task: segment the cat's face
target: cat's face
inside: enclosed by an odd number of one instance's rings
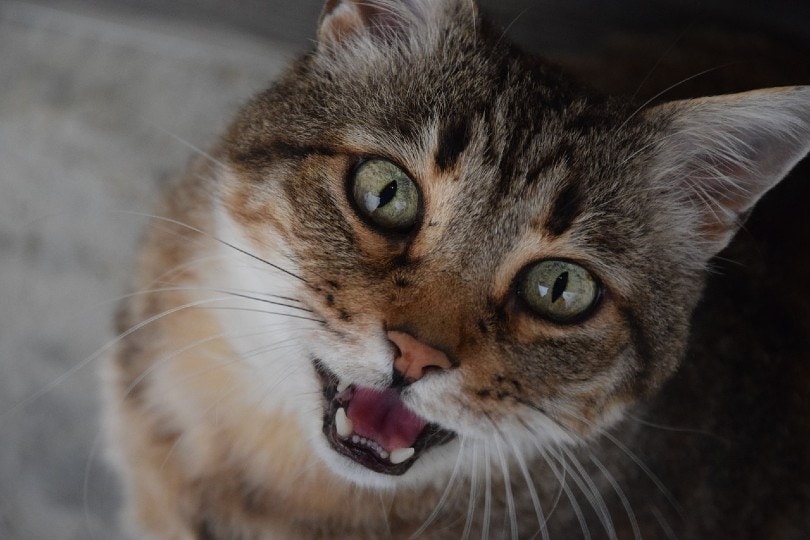
[[[458,448],[485,445],[489,453],[525,457],[552,443],[580,441],[619,418],[623,409],[658,388],[677,365],[684,350],[691,310],[699,299],[705,262],[728,239],[730,224],[719,233],[701,220],[681,186],[661,185],[662,170],[672,166],[660,144],[674,133],[672,112],[666,108],[642,115],[619,103],[586,97],[553,69],[521,54],[479,22],[467,2],[389,3],[401,11],[401,20],[386,14],[380,31],[381,12],[355,2],[330,2],[323,17],[320,47],[245,110],[227,137],[218,235],[285,271],[255,260],[233,264],[230,285],[292,298],[286,311],[303,317],[273,319],[266,333],[237,345],[261,381],[283,379],[270,390],[269,405],[295,409],[320,455],[337,474],[372,485],[423,480],[431,471],[452,469]],[[260,314],[244,313],[225,322],[234,329],[264,325]]]

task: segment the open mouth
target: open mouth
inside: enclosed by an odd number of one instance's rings
[[[392,475],[403,475],[424,452],[430,448],[446,443],[455,437],[453,433],[427,421],[406,407],[400,396],[400,389],[392,387],[381,391],[342,382],[318,361],[314,361],[315,368],[322,381],[325,406],[323,432],[334,450],[361,465],[375,472]]]

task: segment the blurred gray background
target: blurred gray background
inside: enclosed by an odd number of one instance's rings
[[[117,300],[125,291],[137,238],[165,180],[180,171],[198,146],[205,149],[235,110],[250,95],[266,86],[289,59],[311,47],[321,0],[82,0],[20,1],[0,0],[0,539],[120,538],[114,518],[119,499],[115,479],[103,462],[98,444],[98,359],[112,339],[110,320]],[[758,1],[712,0],[688,2],[657,0],[492,0],[481,3],[512,36],[538,52],[596,51],[607,34],[620,30],[684,30],[708,23],[726,23],[810,43],[810,1]]]

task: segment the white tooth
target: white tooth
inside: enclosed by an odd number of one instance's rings
[[[345,439],[351,436],[353,432],[353,426],[351,420],[347,416],[344,408],[338,408],[335,418],[336,431],[340,437]]]
[[[394,450],[390,453],[389,461],[393,464],[398,464],[402,463],[407,460],[413,456],[415,452],[415,448],[409,447],[411,448],[402,448]]]
[[[357,435],[353,435],[351,441],[356,444],[360,442],[360,437]]]
[[[340,381],[337,387],[337,394],[339,394],[343,392],[349,387],[349,383],[345,381]]]
[[[386,459],[389,457],[389,453],[387,451],[383,450],[379,450],[379,455],[382,459]]]

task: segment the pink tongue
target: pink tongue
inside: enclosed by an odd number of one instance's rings
[[[348,417],[351,421],[356,434],[376,442],[389,452],[396,449],[412,447],[416,439],[427,424],[425,420],[406,408],[397,391],[390,389],[383,391],[379,391],[367,388],[356,387],[346,411]]]

